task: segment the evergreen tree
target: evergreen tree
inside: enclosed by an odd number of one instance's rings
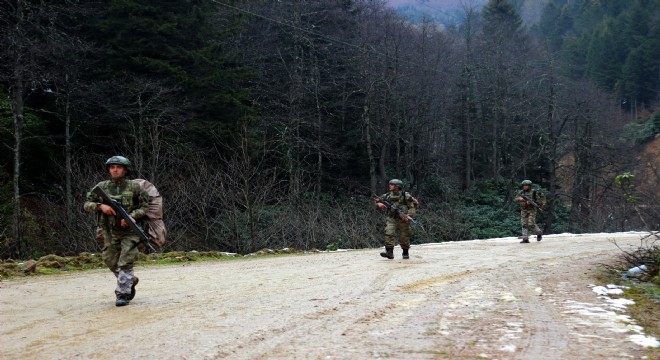
[[[506,0],[489,0],[483,9],[484,27],[484,33],[488,36],[501,36],[505,37],[510,36],[516,36],[522,25],[522,19],[515,7]]]
[[[574,23],[574,29],[561,35],[557,33],[560,18],[554,3],[549,3],[546,7],[537,30],[548,39],[552,47],[561,42],[561,57],[564,66],[561,72],[575,79],[585,77],[594,81],[603,88],[624,98],[624,104],[632,110],[639,104],[649,104],[657,97],[658,81],[658,59],[660,52],[660,39],[658,39],[658,23],[660,19],[660,0],[637,0],[631,1],[614,0],[605,2],[594,2],[588,1],[566,2],[561,10],[566,15],[564,24]],[[560,42],[557,36],[563,37]]]
[[[114,0],[109,2],[99,20],[99,42],[107,47],[101,75],[107,78],[116,78],[116,74],[124,74],[126,80],[142,83],[157,81],[160,89],[171,89],[160,101],[164,104],[179,104],[180,110],[175,116],[195,120],[188,123],[187,129],[195,129],[201,137],[199,141],[213,141],[209,134],[224,140],[230,140],[232,134],[238,131],[241,120],[251,112],[246,104],[247,93],[241,84],[250,74],[236,62],[236,54],[229,53],[226,46],[230,33],[240,31],[240,16],[222,17],[215,3],[209,0],[193,1],[123,0]],[[155,95],[153,91],[143,94],[146,100]],[[139,84],[129,84],[127,88],[141,88]],[[164,96],[161,90],[158,96]]]
[[[531,47],[526,31],[522,27],[522,20],[515,7],[505,0],[490,0],[483,9],[483,32],[480,44],[476,53],[480,55],[478,67],[479,71],[480,121],[483,144],[477,146],[481,153],[476,156],[489,168],[486,176],[495,179],[512,177],[519,165],[521,146],[527,146],[528,142],[519,142],[516,138],[526,138],[528,126],[518,126],[522,123],[528,124],[525,113],[528,109],[520,105],[527,102],[529,93],[522,89],[525,83],[520,77],[528,72]]]
[[[627,51],[626,45],[624,40],[620,35],[623,31],[623,27],[622,22],[612,18],[607,18],[601,22],[591,35],[591,40],[587,53],[587,76],[605,89],[611,91],[615,90],[615,85],[621,76],[621,69],[626,57]]]
[[[573,19],[569,14],[566,7],[560,7],[556,2],[551,0],[544,7],[539,23],[535,27],[536,33],[547,41],[549,49],[553,53],[561,49],[564,39],[573,30]]]
[[[630,10],[622,16],[626,26],[623,35],[629,50],[622,68],[622,74],[619,83],[619,88],[621,95],[627,98],[633,109],[640,103],[649,105],[650,101],[657,96],[658,76],[660,69],[660,8],[660,1],[651,1],[637,0]],[[657,10],[653,12],[648,12],[649,7]]]

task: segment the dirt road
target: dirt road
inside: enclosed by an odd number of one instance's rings
[[[115,359],[119,358],[168,359],[362,359],[384,358],[405,359],[493,358],[502,359],[556,359],[641,358],[646,350],[631,340],[631,324],[588,287],[590,274],[600,263],[620,252],[610,240],[615,239],[623,248],[639,245],[640,234],[618,234],[614,235],[546,236],[541,243],[521,244],[513,238],[413,246],[410,260],[401,260],[399,248],[395,248],[396,260],[381,259],[378,249],[268,258],[246,258],[235,261],[135,268],[140,280],[136,297],[128,307],[114,307],[114,277],[107,270],[0,282],[0,359]]]

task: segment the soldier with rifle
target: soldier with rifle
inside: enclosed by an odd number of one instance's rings
[[[536,218],[537,210],[542,212],[546,204],[546,198],[540,190],[532,189],[532,181],[528,180],[521,181],[522,190],[517,193],[515,200],[520,203],[520,208],[522,231],[522,239],[521,243],[529,243],[529,237],[530,231],[534,231],[536,234],[536,241],[542,241],[542,230],[535,224]]]
[[[409,222],[417,223],[414,219],[416,212],[415,200],[410,193],[403,191],[403,182],[398,179],[393,179],[389,181],[389,192],[379,196],[375,196],[374,199],[377,207],[381,209],[386,209],[387,215],[385,231],[385,251],[380,253],[381,256],[390,259],[394,259],[393,249],[395,245],[395,237],[398,229],[399,234],[399,240],[402,250],[402,255],[403,259],[409,259],[410,240],[412,235],[412,231]]]
[[[84,204],[84,211],[97,213],[97,224],[101,229],[104,242],[102,256],[105,263],[117,278],[116,292],[116,306],[125,306],[135,297],[135,287],[138,283],[139,279],[134,275],[133,266],[139,255],[138,244],[143,241],[148,241],[148,237],[135,220],[143,218],[148,210],[149,200],[149,195],[141,184],[126,178],[131,169],[131,162],[123,156],[113,156],[106,161],[105,165],[111,179],[98,183],[87,195],[87,200]]]

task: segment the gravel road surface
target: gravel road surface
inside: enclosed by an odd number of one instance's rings
[[[543,241],[521,244],[513,238],[444,243],[412,246],[410,260],[402,260],[400,248],[395,248],[395,261],[379,257],[380,249],[259,258],[243,258],[233,261],[193,263],[135,268],[140,280],[136,297],[127,307],[114,307],[114,277],[109,271],[92,271],[54,276],[29,277],[0,282],[0,359],[320,359],[453,359],[457,358],[544,359],[642,358],[646,349],[630,339],[641,336],[627,317],[587,286],[595,281],[589,276],[602,264],[620,252],[612,240],[624,249],[639,247],[641,234],[566,235],[544,236]]]

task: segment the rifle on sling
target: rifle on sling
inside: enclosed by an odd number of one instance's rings
[[[123,207],[118,201],[113,199],[99,186],[95,186],[92,190],[92,192],[99,196],[103,201],[105,203],[113,208],[116,214],[120,216],[129,226],[131,230],[137,234],[140,238],[142,243],[143,240],[149,248],[155,253],[158,251],[152,246],[149,236],[145,232],[130,216]]]
[[[518,195],[541,212],[545,212],[538,204],[526,195],[525,195],[523,190],[522,190],[520,191],[519,191]]]
[[[395,204],[390,201],[385,199],[381,199],[375,194],[373,194],[374,198],[375,201],[383,204],[388,208],[392,210],[395,214],[405,221],[405,220],[409,221],[423,229],[424,229],[422,225],[417,221],[409,215],[404,213],[401,208],[400,208]]]

